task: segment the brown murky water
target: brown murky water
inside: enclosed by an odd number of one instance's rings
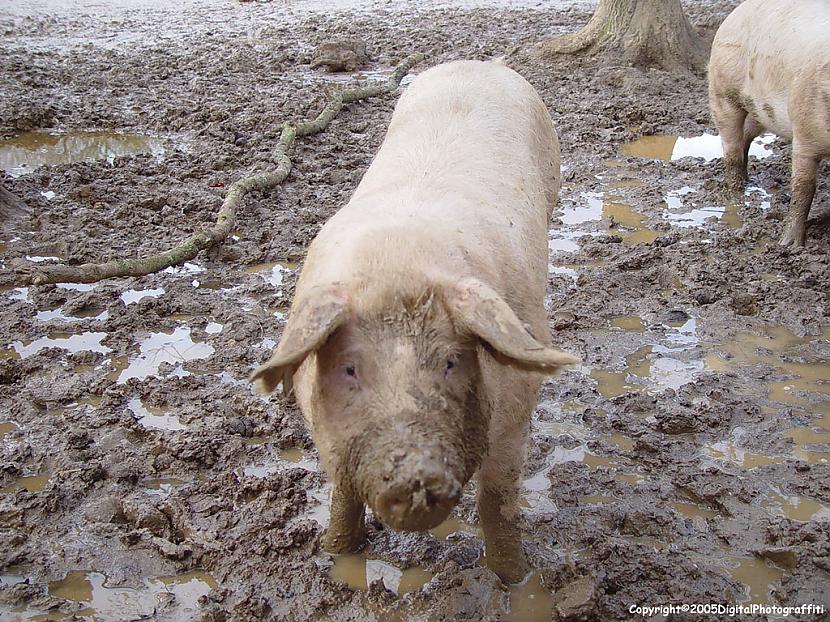
[[[147,136],[100,131],[68,132],[64,133],[41,131],[24,132],[12,138],[0,140],[0,166],[8,173],[15,176],[26,174],[41,166],[51,166],[75,162],[103,160],[112,161],[115,157],[149,153],[159,159],[166,153],[162,139]]]

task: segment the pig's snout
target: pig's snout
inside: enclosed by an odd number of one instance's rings
[[[394,475],[374,498],[373,508],[384,523],[393,528],[410,531],[422,531],[436,527],[445,520],[461,496],[462,486],[451,473],[432,465],[420,465],[410,470],[405,463],[398,466]]]

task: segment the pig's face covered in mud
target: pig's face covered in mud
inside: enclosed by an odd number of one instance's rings
[[[412,531],[433,528],[445,519],[461,495],[463,486],[479,465],[486,451],[488,417],[479,407],[478,385],[479,370],[474,336],[458,334],[443,303],[430,292],[416,300],[398,301],[389,309],[350,319],[337,329],[317,353],[315,362],[319,381],[311,398],[314,403],[313,433],[327,467],[339,486],[350,488],[390,527]]]

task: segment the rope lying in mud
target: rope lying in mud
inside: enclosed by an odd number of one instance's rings
[[[289,175],[292,163],[287,154],[296,138],[313,135],[322,132],[346,104],[396,91],[403,78],[415,64],[423,60],[424,54],[417,53],[409,56],[396,67],[392,75],[385,83],[343,90],[331,97],[323,109],[315,119],[295,125],[284,123],[273,157],[277,166],[275,170],[241,179],[231,184],[213,226],[199,231],[179,245],[162,253],[143,258],[129,259],[116,259],[108,262],[73,265],[58,264],[38,267],[31,275],[31,283],[35,285],[63,282],[90,283],[114,277],[147,275],[195,258],[199,252],[223,241],[230,235],[235,225],[237,210],[246,194],[254,190],[267,190],[279,184]]]

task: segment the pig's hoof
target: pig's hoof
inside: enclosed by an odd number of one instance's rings
[[[532,570],[532,569],[525,559],[524,554],[504,560],[492,560],[488,559],[487,565],[492,571],[496,573],[503,582],[507,584],[517,584],[522,582]]]
[[[796,231],[786,230],[779,242],[779,245],[784,246],[801,247],[805,245],[806,239],[806,233]]]

